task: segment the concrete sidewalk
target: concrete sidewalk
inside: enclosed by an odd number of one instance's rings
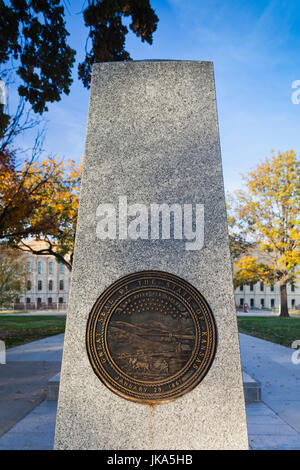
[[[26,416],[31,417],[29,413],[37,407],[40,403],[44,401],[47,395],[47,386],[49,379],[59,371],[61,366],[63,341],[64,335],[57,335],[7,350],[6,357],[7,364],[0,364],[0,437]]]
[[[279,318],[280,316],[279,312],[274,313],[274,312],[266,310],[258,310],[250,309],[249,312],[237,311],[237,316],[240,317],[275,317]],[[300,316],[300,315],[295,313],[289,312],[292,319],[293,318],[299,318]]]
[[[242,334],[240,338],[242,363],[243,369],[262,383],[262,402],[246,405],[247,419],[250,449],[296,449],[300,451],[300,365],[294,365],[291,360],[291,355],[294,350]],[[0,438],[0,450],[7,449],[52,449],[53,447],[56,412],[56,402],[44,401]],[[18,348],[24,348],[22,352],[30,358],[34,351],[45,358],[61,356],[63,341],[63,334],[44,340]],[[12,351],[15,357],[19,357],[16,351]],[[44,348],[42,342],[45,341]]]
[[[51,316],[66,317],[66,312],[64,311],[55,311],[57,312],[49,311],[50,312],[44,311],[34,311],[36,312],[18,313],[0,313],[0,316],[6,317],[13,316],[17,317],[28,316]]]
[[[247,316],[252,317],[250,316],[269,317],[275,317],[279,316],[279,312],[274,313],[274,312],[270,310],[256,309],[249,309],[249,310],[247,313],[242,311],[243,310],[237,310],[237,316]]]
[[[241,356],[243,369],[253,377],[261,382],[262,390],[262,404],[253,404],[247,411],[248,432],[251,447],[255,449],[295,449],[300,450],[300,365],[293,364],[291,357],[295,350],[240,333]]]
[[[9,431],[0,438],[0,450],[53,450],[57,406],[57,402],[54,402],[45,400],[25,417],[21,420]]]
[[[59,335],[51,336],[41,340],[36,341],[12,348],[8,349],[6,355],[7,364],[8,363],[16,361],[27,362],[57,362],[61,363],[62,359],[62,352],[63,348],[64,334]]]

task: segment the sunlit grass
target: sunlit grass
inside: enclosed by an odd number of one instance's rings
[[[290,347],[294,340],[300,339],[300,318],[290,318],[268,317],[258,317],[255,316],[251,317],[238,317],[238,323],[239,331],[259,338],[286,346]]]
[[[65,323],[66,319],[63,317],[49,316],[45,315],[33,316],[26,316],[7,315],[0,317],[0,339],[5,341],[6,348],[8,348],[58,334],[64,333],[65,329]]]

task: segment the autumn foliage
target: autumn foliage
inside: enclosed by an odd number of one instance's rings
[[[81,174],[81,165],[76,166],[73,160],[62,161],[57,158],[48,158],[41,161],[26,161],[20,168],[13,153],[5,152],[0,155],[0,240],[7,241],[11,247],[32,251],[28,244],[28,240],[33,239],[46,241],[47,248],[35,254],[53,254],[71,270],[71,264],[65,259],[65,255],[73,250],[74,239],[77,220],[79,186]]]
[[[0,244],[0,307],[10,306],[13,301],[14,303],[20,295],[24,293],[26,280],[25,264],[23,259],[15,250],[11,249],[4,244]]]
[[[235,285],[255,283],[260,280],[269,284],[280,283],[281,299],[281,316],[288,316],[287,299],[287,283],[295,284],[300,273],[299,269],[300,259],[300,162],[294,151],[289,151],[282,153],[274,154],[259,165],[244,178],[247,191],[237,191],[231,201],[231,208],[229,212],[229,223],[232,234],[242,239],[253,247],[249,254],[242,254],[235,263],[234,277]]]

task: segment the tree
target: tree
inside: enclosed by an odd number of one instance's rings
[[[235,231],[236,225],[236,219],[233,215],[233,210],[234,200],[233,196],[227,193],[226,197],[227,217],[229,232],[229,237],[230,249],[231,257],[232,261],[235,261],[247,253],[250,247],[252,247],[252,243],[246,240],[242,234]]]
[[[91,77],[91,72],[93,63],[98,62],[121,61],[127,61],[131,60],[130,54],[125,49],[125,39],[129,29],[122,22],[122,17],[131,17],[131,22],[129,27],[136,36],[141,38],[141,42],[145,42],[152,44],[153,38],[153,34],[157,28],[158,18],[151,6],[149,0],[88,0],[88,6],[83,12],[85,24],[90,29],[88,37],[92,43],[90,51],[86,50],[86,56],[84,61],[78,66],[79,76],[85,87],[89,88]]]
[[[16,252],[5,245],[1,244],[0,247],[0,307],[6,306],[9,307],[25,290],[26,274],[24,261],[21,256],[17,256]]]
[[[43,226],[37,223],[31,224],[32,218],[38,209],[39,202],[46,189],[52,176],[50,172],[44,173],[37,168],[33,161],[25,162],[24,167],[19,170],[14,152],[5,151],[0,154],[0,240],[10,240],[16,237],[34,236],[39,234],[46,226],[50,228],[54,224],[55,220],[43,220]]]
[[[39,135],[33,148],[32,157],[26,160],[24,166],[20,169],[19,149],[15,149],[15,138],[26,130],[39,124],[24,107],[27,103],[34,112],[41,114],[48,109],[48,103],[60,100],[63,93],[68,94],[72,81],[71,74],[76,52],[67,44],[69,34],[66,28],[64,7],[69,3],[63,0],[0,0],[0,79],[12,82],[18,89],[20,101],[16,112],[12,115],[5,104],[0,103],[0,240],[6,240],[12,247],[39,254],[50,254],[55,256],[70,269],[72,261],[65,260],[65,254],[73,250],[78,204],[78,195],[80,179],[80,168],[70,161],[66,165],[56,159],[44,160],[41,164],[37,164],[37,158],[41,151]],[[83,0],[83,13],[85,24],[89,30],[88,38],[91,42],[89,50],[87,41],[85,60],[79,65],[79,77],[87,88],[90,83],[91,67],[94,62],[131,60],[129,53],[125,50],[125,39],[128,29],[122,23],[123,18],[131,17],[130,28],[136,36],[151,44],[153,32],[156,30],[158,19],[150,5],[149,0]],[[27,243],[32,237],[36,240],[43,240],[49,248],[35,251]]]
[[[16,148],[16,138],[20,135],[24,135],[25,132],[34,128],[38,129],[32,148],[33,153],[37,154],[37,149],[40,149],[40,145],[43,141],[44,129],[41,130],[41,119],[37,119],[30,110],[26,109],[24,99],[21,97],[13,115],[8,114],[9,105],[1,104],[0,108],[3,112],[3,116],[7,116],[8,120],[4,119],[1,124],[1,110],[0,113],[0,154],[2,154],[14,145],[14,153],[21,153],[25,152],[21,149]]]
[[[66,254],[73,251],[78,207],[78,197],[81,174],[81,165],[75,165],[74,161],[69,160],[65,163],[57,158],[44,159],[41,163],[35,160],[27,162],[19,171],[16,165],[14,155],[7,153],[0,158],[0,239],[5,240],[11,247],[41,255],[51,254],[71,270],[72,261],[65,259]],[[31,248],[27,241],[32,239],[44,241],[47,247],[37,251]]]
[[[20,82],[18,89],[19,95],[25,99],[36,113],[42,113],[48,109],[47,103],[61,100],[61,95],[69,93],[72,80],[72,70],[75,60],[75,51],[68,45],[67,41],[69,34],[66,28],[64,2],[60,0],[11,0],[6,2],[0,0],[0,65],[2,69],[0,73],[0,79],[4,79],[12,73],[16,74]],[[130,60],[130,55],[125,49],[125,38],[128,31],[127,27],[122,24],[122,17],[131,17],[130,29],[142,40],[152,44],[152,33],[156,30],[158,19],[150,5],[149,0],[88,0],[83,2],[83,13],[85,24],[89,29],[88,39],[92,40],[89,52],[86,45],[86,58],[79,66],[79,77],[83,82],[85,87],[89,87],[92,64],[96,61],[103,62],[121,60]],[[9,125],[10,115],[4,112],[3,105],[0,105],[0,132]]]
[[[75,60],[75,52],[67,43],[68,32],[65,27],[64,14],[64,8],[59,0],[12,0],[6,4],[0,0],[0,64],[7,66],[1,74],[5,76],[13,69],[20,79],[21,83],[18,89],[19,95],[25,98],[31,105],[35,112],[41,113],[47,110],[47,103],[59,100],[62,93],[68,94],[72,83],[71,70]]]
[[[233,199],[235,203],[230,210],[231,224],[231,231],[253,246],[252,254],[244,255],[235,263],[234,280],[236,286],[243,284],[255,283],[260,280],[269,284],[280,283],[281,303],[280,316],[288,318],[287,291],[287,283],[294,285],[300,273],[299,269],[300,259],[300,232],[299,225],[300,203],[300,163],[294,151],[288,151],[284,153],[279,153],[268,158],[244,178],[247,191],[238,191]]]
[[[42,178],[42,175],[51,174],[51,178],[45,186],[42,194],[37,197],[37,207],[30,218],[29,223],[31,227],[42,227],[39,234],[35,237],[36,240],[43,241],[46,247],[39,250],[33,249],[26,241],[30,237],[15,237],[13,241],[13,246],[23,251],[30,251],[34,254],[43,255],[53,255],[71,271],[72,267],[74,245],[78,211],[82,164],[76,165],[74,161],[69,160],[65,163],[56,159],[47,159],[42,162],[38,178]],[[70,259],[65,256],[70,254]],[[51,224],[47,223],[51,220]]]

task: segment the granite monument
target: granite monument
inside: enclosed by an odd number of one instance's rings
[[[164,449],[168,450],[215,449],[248,449],[248,442],[237,325],[234,299],[221,160],[213,67],[211,62],[183,61],[135,61],[137,62],[95,64],[92,75],[84,166],[71,288],[62,365],[55,443],[55,449]]]

